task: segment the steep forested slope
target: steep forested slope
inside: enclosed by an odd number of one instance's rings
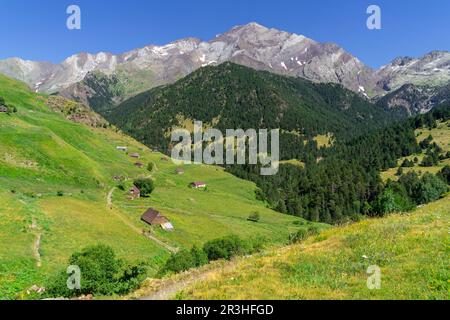
[[[281,139],[282,159],[300,158],[305,142],[317,135],[331,133],[339,137],[350,137],[372,129],[381,127],[392,121],[394,117],[380,107],[375,106],[337,84],[315,84],[305,80],[285,77],[244,67],[230,63],[225,63],[219,66],[203,68],[172,85],[157,88],[144,93],[122,103],[107,118],[145,144],[160,147],[167,152],[169,145],[170,129],[186,126],[187,121],[199,120],[223,131],[227,129],[271,129],[280,128],[283,133]],[[295,152],[285,152],[296,148]]]

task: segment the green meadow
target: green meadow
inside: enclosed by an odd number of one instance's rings
[[[437,128],[431,129],[423,129],[416,130],[416,138],[418,143],[424,140],[431,134],[434,142],[446,152],[450,151],[450,122],[448,121],[446,122],[442,122],[438,124]],[[399,159],[397,163],[399,167],[406,159],[413,161],[417,156],[418,162],[411,168],[403,168],[404,173],[409,173],[407,172],[413,171],[417,173],[424,173],[428,172],[434,174],[435,174],[442,170],[446,165],[450,165],[450,159],[441,160],[437,165],[429,167],[423,167],[419,165],[422,161],[425,155],[424,153],[419,153],[411,156],[405,157]],[[381,173],[381,177],[385,182],[389,179],[393,180],[397,180],[399,178],[396,175],[398,168],[392,168]]]
[[[165,246],[144,236],[143,231],[150,232],[152,236],[174,248],[187,248],[224,235],[235,234],[246,238],[264,237],[268,243],[284,243],[289,234],[297,229],[300,219],[275,212],[267,208],[266,204],[256,199],[256,186],[249,182],[238,179],[219,168],[201,165],[184,166],[184,174],[175,174],[177,166],[164,158],[162,154],[150,150],[143,145],[111,128],[94,128],[68,121],[60,114],[55,113],[44,103],[45,99],[33,93],[22,83],[0,76],[0,94],[8,104],[16,105],[18,112],[10,115],[0,113],[0,243],[0,299],[22,298],[25,290],[33,285],[45,285],[45,279],[56,271],[65,269],[68,257],[74,252],[92,244],[103,243],[112,246],[120,257],[131,261],[147,261],[153,267],[150,271],[150,277],[168,257],[170,253]],[[135,178],[152,176],[157,187],[149,198],[129,200],[127,189]],[[146,225],[139,220],[143,212],[150,207],[157,209],[173,223],[175,230],[171,233]],[[204,190],[193,190],[187,185],[194,181],[204,181],[209,186]],[[131,158],[126,152],[116,150],[116,146],[127,146],[129,153],[137,152],[142,156],[139,160]],[[248,216],[256,211],[262,217],[258,223],[247,221]],[[119,188],[114,176],[123,177],[124,191]],[[147,165],[150,161],[155,164],[153,172],[147,171]],[[145,167],[139,168],[134,165],[136,161],[142,162]],[[108,203],[108,195],[112,195],[112,208]]]
[[[163,280],[148,280],[143,287],[132,295],[134,299],[154,296],[158,292],[167,292],[167,298],[193,300],[209,299],[254,300],[278,299],[285,300],[326,300],[330,299],[345,300],[353,299],[362,300],[422,300],[445,300],[449,298],[448,284],[450,273],[448,267],[448,228],[450,220],[450,195],[440,200],[422,207],[410,213],[394,214],[383,218],[369,219],[349,225],[331,228],[298,244],[282,248],[277,248],[248,257],[241,257],[229,262],[221,261],[187,273],[173,276]],[[373,276],[370,266],[377,266],[379,272],[379,287],[368,286],[368,279]],[[199,280],[189,282],[193,278]]]

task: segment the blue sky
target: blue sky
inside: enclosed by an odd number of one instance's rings
[[[300,34],[322,42],[335,42],[373,68],[387,63],[400,55],[420,56],[433,50],[450,50],[450,1],[444,0],[411,1],[403,0],[275,0],[271,1],[240,0],[188,0],[179,1],[129,0],[1,0],[0,11],[0,59],[16,56],[33,60],[58,62],[75,53],[105,51],[119,53],[150,44],[164,44],[177,39],[190,36],[208,40],[236,25],[255,21],[266,26]],[[80,5],[82,12],[82,30],[71,31],[66,28],[66,8],[71,4]],[[368,30],[366,26],[366,9],[371,4],[380,5],[382,12],[382,30]]]

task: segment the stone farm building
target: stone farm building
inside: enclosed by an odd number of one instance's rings
[[[144,164],[140,162],[136,162],[134,165],[139,168],[140,168],[144,167]]]
[[[130,189],[129,191],[130,195],[130,197],[132,200],[135,199],[140,198],[141,193],[139,188],[137,188],[134,184]]]
[[[172,224],[167,218],[163,216],[157,211],[151,208],[150,208],[142,215],[141,220],[146,223],[153,226],[155,225],[157,226],[161,226],[162,229],[170,231],[175,229],[174,228]]]
[[[5,113],[9,112],[8,111],[8,108],[6,106],[0,105],[0,112]]]
[[[190,184],[191,188],[197,189],[204,188],[208,187],[206,186],[208,185],[204,182],[193,182]]]
[[[140,154],[138,153],[133,153],[129,155],[131,156],[129,157],[136,158],[140,158]]]

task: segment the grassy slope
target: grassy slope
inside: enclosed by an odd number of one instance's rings
[[[264,253],[248,258],[240,258],[229,263],[220,262],[215,265],[159,282],[149,281],[146,288],[141,289],[134,297],[146,296],[176,281],[197,276],[202,280],[178,292],[174,297],[182,299],[448,299],[448,280],[450,276],[448,266],[448,227],[450,220],[450,195],[443,199],[418,209],[410,214],[398,214],[378,219],[370,219],[347,226],[332,228],[300,244]],[[367,288],[367,268],[372,265],[378,265],[381,269],[381,290],[371,290]],[[206,279],[198,276],[207,273]]]
[[[175,166],[170,162],[161,160],[162,155],[151,151],[130,138],[106,129],[95,129],[67,121],[61,115],[54,113],[22,84],[0,75],[0,96],[18,107],[19,113],[12,115],[0,114],[0,242],[7,245],[0,246],[0,298],[12,298],[20,291],[34,284],[42,284],[44,278],[64,265],[73,252],[87,245],[101,242],[113,246],[121,257],[131,260],[153,261],[155,268],[170,254],[165,249],[141,235],[141,231],[147,226],[138,220],[143,211],[150,206],[155,207],[172,220],[176,231],[169,234],[155,228],[154,233],[162,240],[178,247],[200,244],[209,239],[232,233],[247,236],[263,235],[272,241],[285,240],[288,234],[297,228],[293,223],[297,218],[279,214],[266,208],[263,203],[255,199],[255,185],[236,178],[214,167],[199,166],[187,167],[184,175],[174,175]],[[114,209],[107,208],[106,195],[116,184],[112,178],[116,174],[132,179],[141,175],[148,176],[149,172],[132,165],[135,161],[124,153],[114,150],[117,145],[130,146],[130,152],[140,152],[143,156],[142,163],[154,162],[158,168],[153,175],[157,188],[151,198],[129,201],[124,192],[116,190],[113,196]],[[42,267],[36,268],[33,246],[40,233],[42,238],[40,248]],[[207,191],[190,190],[186,185],[195,180],[205,181],[210,185]],[[245,219],[254,211],[260,212],[262,218],[260,223],[254,224]],[[64,197],[57,197],[58,191],[64,191]]]
[[[431,134],[433,137],[433,142],[436,142],[445,152],[450,151],[450,127],[448,126],[448,122],[444,123],[440,123],[437,128],[431,130],[425,129],[416,130],[417,141],[419,142],[424,140]],[[445,166],[450,164],[450,158],[443,161],[440,161],[439,165],[431,167],[420,167],[419,165],[424,157],[424,153],[402,158],[398,160],[398,166],[400,166],[405,159],[413,160],[416,156],[420,161],[412,168],[403,168],[404,173],[412,171],[426,173],[424,172],[429,172],[435,174],[441,170]],[[398,178],[396,175],[398,168],[392,168],[380,174],[385,182],[390,178],[392,180],[397,180]]]

